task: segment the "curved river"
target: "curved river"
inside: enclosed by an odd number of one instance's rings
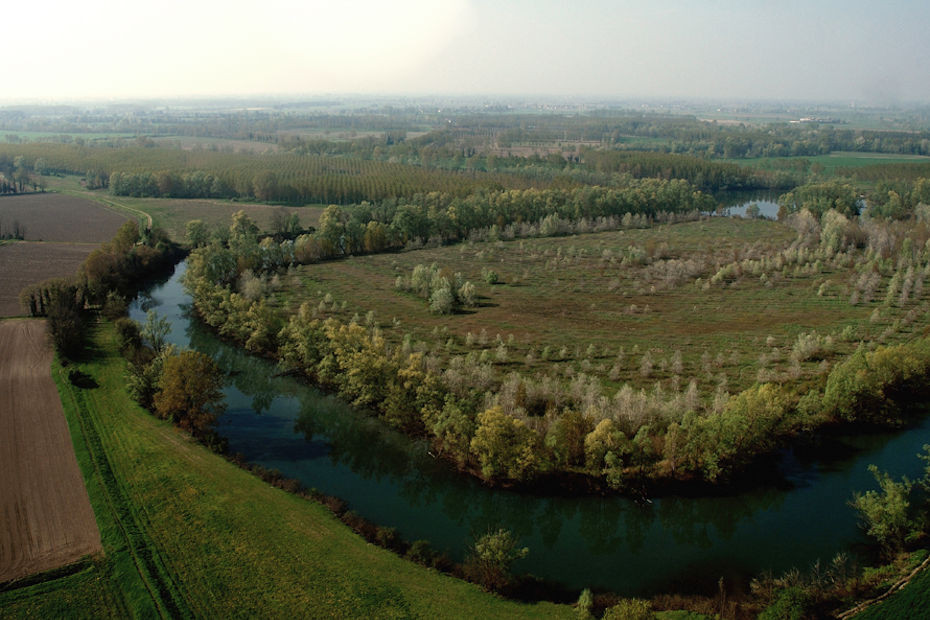
[[[914,456],[930,438],[930,420],[901,433],[837,439],[813,457],[787,453],[780,461],[781,484],[723,496],[659,498],[645,507],[623,497],[548,497],[487,488],[474,480],[454,472],[429,456],[424,442],[412,441],[331,396],[288,377],[277,377],[275,365],[223,343],[186,312],[190,299],[178,281],[186,265],[181,263],[171,278],[134,301],[129,315],[142,322],[149,307],[171,321],[170,342],[210,354],[229,377],[225,393],[228,407],[217,428],[228,439],[231,451],[346,501],[351,509],[379,525],[395,527],[406,540],[425,539],[458,560],[476,535],[498,526],[512,530],[531,553],[514,568],[576,588],[607,588],[626,595],[646,595],[663,591],[711,591],[721,576],[738,583],[769,568],[777,574],[794,566],[804,570],[818,559],[827,563],[837,552],[853,550],[864,541],[848,503],[854,491],[876,486],[866,467],[872,462],[896,476],[919,477],[922,463]]]

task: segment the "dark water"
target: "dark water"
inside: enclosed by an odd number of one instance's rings
[[[813,456],[786,455],[777,466],[785,483],[722,497],[663,497],[646,506],[617,497],[544,497],[492,489],[451,471],[428,455],[425,443],[412,441],[332,397],[287,377],[275,377],[275,365],[219,342],[205,327],[188,318],[184,305],[190,302],[177,279],[186,267],[181,264],[172,278],[132,304],[131,317],[144,321],[144,308],[152,307],[172,322],[171,342],[209,353],[230,377],[225,392],[229,408],[218,425],[233,451],[348,502],[350,508],[379,525],[396,527],[407,540],[426,539],[459,560],[476,533],[499,527],[510,528],[531,551],[515,568],[574,587],[602,587],[630,595],[653,593],[668,589],[713,589],[722,575],[732,584],[769,568],[777,572],[793,567],[807,568],[818,558],[827,563],[838,551],[853,549],[864,541],[848,503],[854,491],[875,487],[866,465],[873,463],[897,476],[919,477],[922,465],[914,456],[930,438],[930,420],[902,433],[840,439]]]

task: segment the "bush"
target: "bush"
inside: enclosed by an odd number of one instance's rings
[[[510,571],[514,562],[526,556],[530,551],[525,547],[519,547],[516,539],[510,531],[503,529],[499,529],[494,532],[490,532],[481,536],[475,541],[463,568],[467,577],[491,590],[500,591],[510,584],[512,578]]]
[[[603,617],[604,620],[647,620],[655,618],[651,603],[646,599],[627,599],[607,609]]]
[[[800,620],[805,617],[805,613],[810,603],[810,597],[802,587],[794,586],[786,589],[780,592],[773,603],[760,613],[759,620]]]

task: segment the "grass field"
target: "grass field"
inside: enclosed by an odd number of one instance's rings
[[[124,363],[115,350],[115,333],[106,324],[93,328],[91,357],[76,366],[100,385],[87,391],[69,385],[60,366],[53,367],[79,461],[101,532],[106,557],[77,567],[73,573],[33,585],[0,591],[2,617],[153,617],[531,617],[568,616],[572,610],[548,604],[518,604],[487,595],[477,587],[415,565],[363,541],[319,505],[279,491],[215,455],[169,424],[155,419],[130,401],[124,390]]]
[[[438,355],[472,353],[489,356],[499,372],[549,372],[552,368],[567,377],[578,372],[599,376],[615,386],[626,382],[649,388],[678,374],[683,386],[694,377],[702,388],[712,388],[725,376],[730,392],[755,383],[760,366],[786,374],[792,347],[802,332],[833,336],[836,354],[852,352],[859,339],[875,337],[893,321],[891,316],[870,321],[877,302],[850,305],[848,288],[851,269],[789,270],[768,281],[749,274],[726,284],[704,285],[721,265],[779,251],[796,237],[785,225],[768,221],[713,218],[708,220],[653,228],[553,238],[478,243],[400,253],[358,257],[306,266],[296,271],[301,285],[286,284],[276,298],[295,309],[304,300],[319,308],[319,315],[363,320],[369,310],[388,339],[398,345],[408,333],[414,346]],[[397,276],[409,276],[415,265],[433,263],[451,273],[458,272],[477,286],[480,306],[447,316],[432,314],[425,299],[394,288]],[[486,269],[499,273],[499,284],[489,285],[481,278]],[[653,370],[643,373],[642,359],[649,352]],[[494,358],[502,342],[506,350],[506,362]],[[815,372],[816,361],[804,363],[802,371]]]
[[[742,166],[766,169],[792,169],[791,162],[808,161],[812,165],[817,164],[823,167],[822,174],[829,177],[837,176],[845,168],[855,168],[880,164],[909,163],[925,163],[930,162],[930,157],[889,154],[845,152],[835,152],[825,155],[806,157],[785,157],[724,160]]]

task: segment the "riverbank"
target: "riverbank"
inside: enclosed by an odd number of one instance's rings
[[[105,557],[70,574],[20,588],[10,583],[0,596],[4,617],[56,617],[79,611],[97,617],[164,615],[221,617],[244,616],[300,616],[309,609],[326,616],[517,617],[557,617],[570,615],[571,609],[548,604],[526,605],[503,600],[482,592],[478,587],[435,573],[368,544],[336,520],[324,507],[278,490],[207,450],[165,422],[157,420],[133,403],[124,390],[124,363],[116,350],[115,334],[108,324],[97,325],[92,329],[92,357],[71,366],[93,378],[99,387],[84,390],[70,385],[58,366],[54,373],[61,394],[76,451],[102,535]]]

